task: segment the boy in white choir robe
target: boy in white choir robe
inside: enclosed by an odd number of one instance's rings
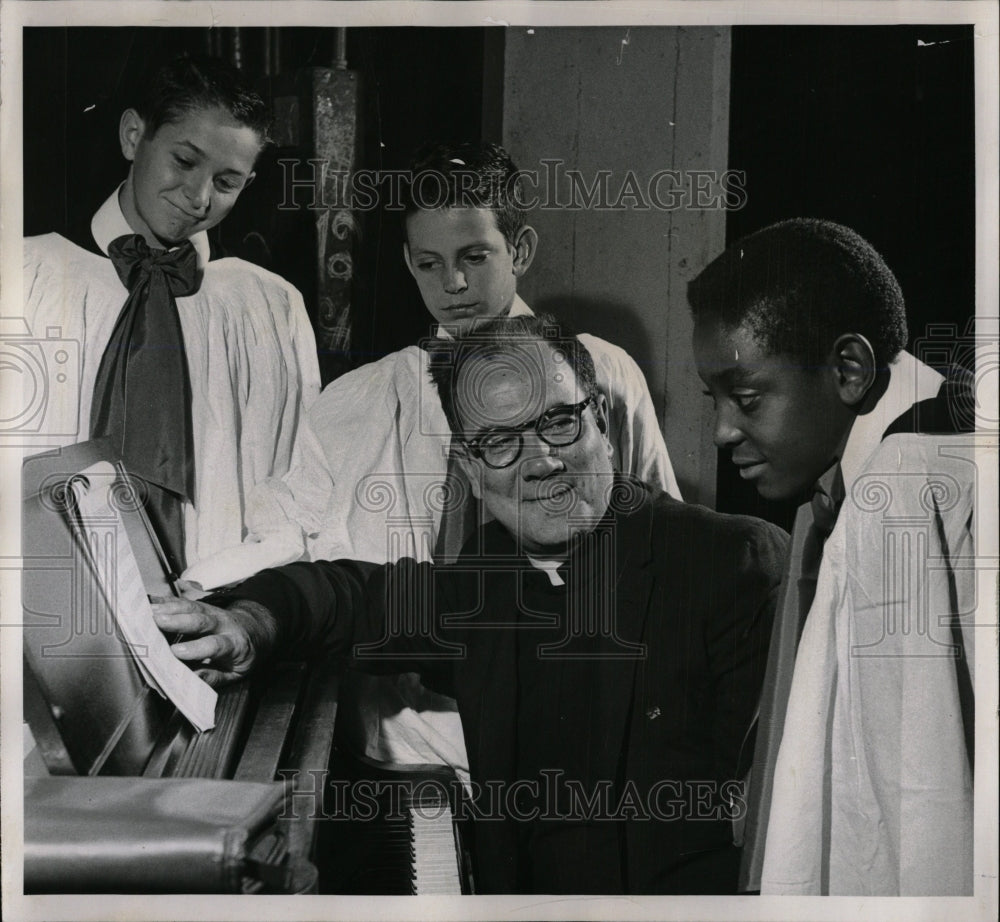
[[[185,452],[189,487],[179,499],[180,518],[174,558],[210,586],[229,581],[228,553],[243,545],[254,570],[299,556],[299,547],[274,534],[262,543],[249,533],[246,518],[248,498],[257,484],[290,470],[305,410],[320,392],[314,336],[299,292],[282,277],[234,257],[209,261],[207,230],[223,220],[254,175],[254,165],[268,138],[264,102],[244,84],[238,73],[215,59],[182,56],[159,70],[136,107],[123,112],[119,130],[122,153],[131,164],[127,179],[113,191],[76,243],[54,233],[24,240],[24,320],[34,338],[60,337],[79,351],[79,367],[70,369],[69,386],[51,389],[43,427],[31,448],[57,448],[103,434],[91,425],[100,416],[94,400],[102,365],[117,359],[108,349],[134,354],[136,343],[118,339],[131,293],[107,253],[115,241],[133,242],[155,263],[186,249],[195,268],[192,293],[172,297],[182,335],[171,351],[181,350],[186,394],[176,395],[163,379],[141,394],[135,377],[130,393],[111,397],[126,401],[132,415],[112,435],[124,445],[141,425],[155,432],[171,399],[178,396],[188,429]]]
[[[854,231],[828,221],[797,219],[774,224],[733,244],[689,284],[696,363],[717,409],[715,439],[765,499],[801,499],[774,626],[762,694],[750,782],[741,889],[770,894],[884,896],[973,894],[974,626],[976,608],[974,559],[976,463],[968,428],[974,403],[965,373],[931,368],[905,350],[907,327],[902,290],[879,254]]]

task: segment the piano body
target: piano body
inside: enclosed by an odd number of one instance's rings
[[[337,724],[340,683],[347,670],[341,660],[279,663],[258,677],[219,688],[215,728],[199,734],[175,708],[146,684],[118,629],[108,602],[97,588],[66,517],[64,487],[69,476],[108,456],[108,445],[92,441],[26,460],[23,470],[24,713],[48,775],[225,779],[256,782],[285,781],[287,806],[277,823],[292,873],[276,892],[422,893],[427,892],[470,892],[466,857],[452,818],[456,785],[442,766],[394,768],[351,755],[353,718]],[[329,791],[349,789],[364,779],[396,794],[395,813],[360,822],[350,821],[327,801]],[[122,517],[149,595],[171,594],[143,514],[122,503]],[[26,842],[26,882],[32,851]],[[116,881],[107,881],[107,892],[118,889]],[[32,806],[26,797],[26,820]]]

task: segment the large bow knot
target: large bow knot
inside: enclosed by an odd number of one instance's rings
[[[155,278],[163,280],[169,291],[175,298],[188,296],[197,292],[200,286],[201,276],[199,271],[197,253],[190,241],[186,241],[180,246],[172,250],[152,249],[141,235],[127,235],[114,239],[107,249],[120,280],[131,293],[142,285],[150,283]]]

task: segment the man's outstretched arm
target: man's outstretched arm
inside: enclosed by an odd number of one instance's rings
[[[428,590],[434,574],[433,566],[406,559],[385,566],[352,561],[300,563],[265,571],[229,591],[200,602],[177,599],[155,601],[153,608],[158,626],[165,632],[186,635],[171,647],[177,657],[193,665],[201,664],[209,670],[206,679],[216,685],[240,678],[261,665],[272,653],[310,658],[329,653],[349,653],[353,643],[378,641],[386,636],[388,606],[413,613],[417,606],[435,606],[435,593]],[[434,641],[418,628],[434,613],[428,610],[423,618],[393,620],[410,623],[411,632],[395,631],[383,652],[415,655]]]
[[[276,652],[312,656],[325,651],[345,650],[351,639],[354,617],[366,608],[366,586],[375,565],[344,561],[295,564],[261,572],[232,590],[218,594],[201,603],[182,599],[154,600],[154,617],[161,631],[185,635],[170,648],[178,658],[193,665],[201,663],[208,669],[205,678],[212,684],[223,684],[246,675]]]

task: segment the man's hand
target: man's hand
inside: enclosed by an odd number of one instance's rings
[[[239,602],[226,610],[205,603],[182,599],[154,598],[152,606],[155,622],[165,634],[177,633],[185,635],[183,640],[170,646],[177,659],[196,665],[200,663],[205,667],[197,672],[205,681],[214,686],[234,681],[248,674],[257,662],[265,658],[273,645],[277,634],[277,622],[266,609],[253,603]]]

